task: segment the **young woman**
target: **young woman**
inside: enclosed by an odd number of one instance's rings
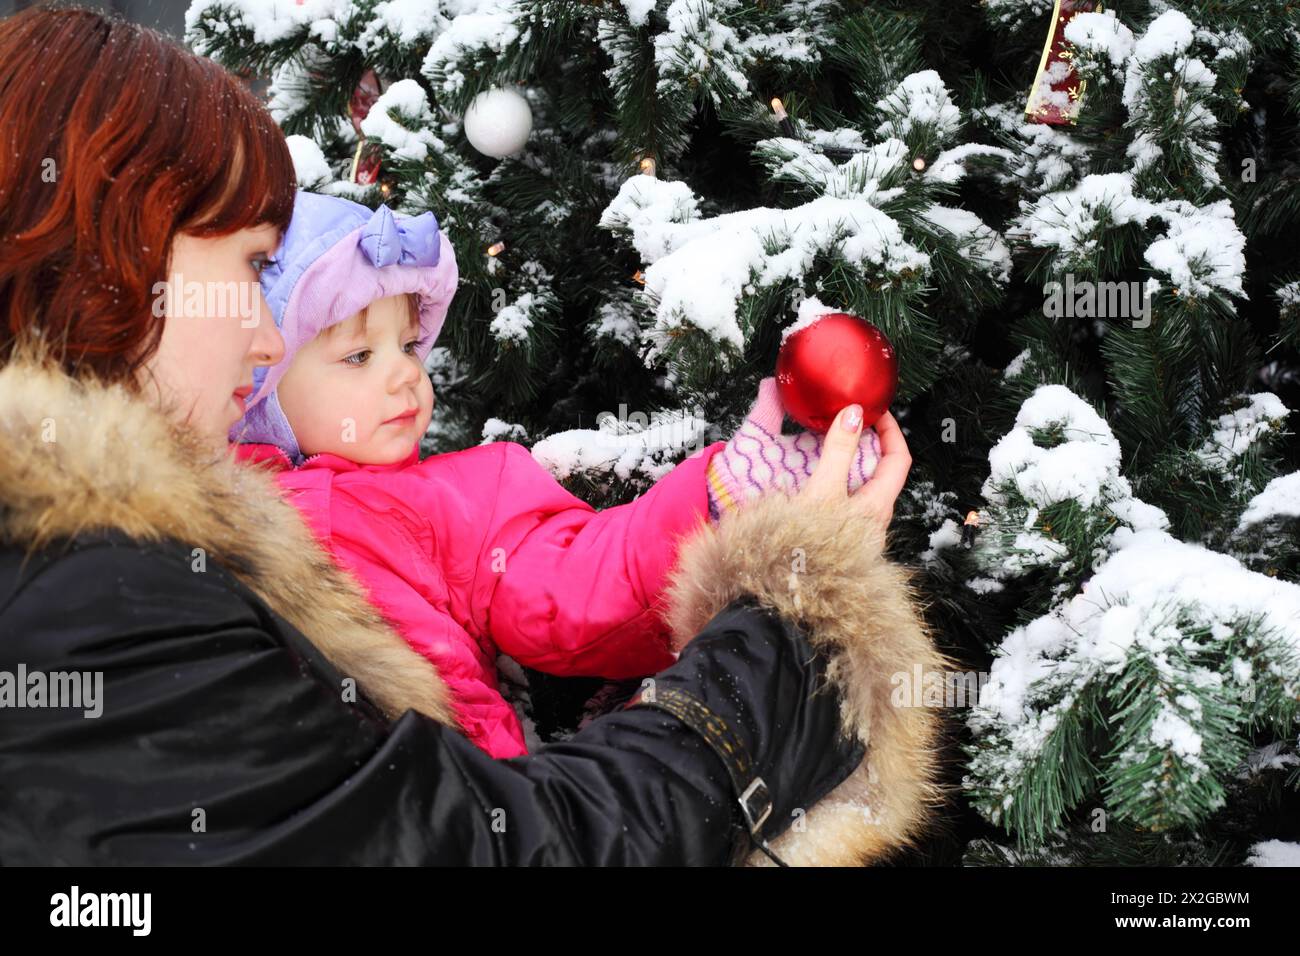
[[[278,363],[284,348],[256,281],[290,219],[295,182],[286,143],[263,107],[233,76],[154,33],[88,11],[35,9],[0,22],[0,570],[0,859],[7,863],[728,863],[772,854],[792,863],[869,862],[914,839],[933,800],[934,717],[924,709],[890,706],[891,675],[940,665],[900,570],[880,556],[884,530],[911,461],[897,426],[887,419],[876,479],[852,496],[844,491],[861,424],[835,425],[813,477],[797,496],[774,495],[687,539],[663,598],[680,657],[628,706],[532,756],[493,761],[460,734],[438,672],[370,609],[357,583],[335,567],[265,471],[238,461],[226,445],[229,427],[243,414],[255,367]]]

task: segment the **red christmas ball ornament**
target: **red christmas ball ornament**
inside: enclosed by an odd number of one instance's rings
[[[846,313],[829,313],[789,335],[781,346],[776,365],[776,379],[779,395],[786,411],[796,421],[817,433],[827,432],[841,408],[856,403],[863,407],[863,429],[870,427],[887,411],[896,393],[898,380],[898,361],[895,349],[881,330],[864,319]]]

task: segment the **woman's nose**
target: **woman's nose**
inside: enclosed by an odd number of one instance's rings
[[[284,357],[285,345],[282,335],[271,317],[271,312],[263,296],[259,295],[260,311],[255,313],[254,335],[249,349],[253,356],[255,365],[275,365]]]
[[[254,341],[253,352],[256,365],[275,365],[282,359],[285,353],[285,344],[281,334],[274,324],[267,322],[260,325]]]

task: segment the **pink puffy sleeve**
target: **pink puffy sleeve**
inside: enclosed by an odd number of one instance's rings
[[[524,664],[556,675],[586,675],[623,678],[655,673],[673,662],[659,600],[682,540],[707,520],[706,468],[724,443],[716,442],[682,462],[633,502],[599,511],[564,489],[522,444],[500,442],[500,464],[491,511],[479,539],[469,596],[469,616],[475,629],[487,634],[500,650]]]

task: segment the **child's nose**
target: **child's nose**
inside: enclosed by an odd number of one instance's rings
[[[418,381],[418,376],[424,373],[417,363],[412,362],[405,355],[395,362],[395,384],[399,387],[405,387],[413,384]]]

